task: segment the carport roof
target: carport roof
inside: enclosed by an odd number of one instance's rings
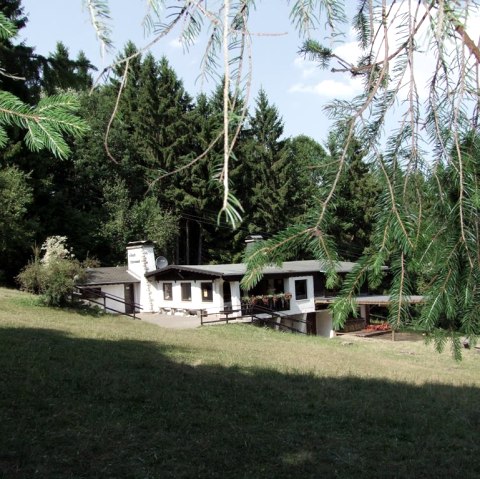
[[[115,284],[136,283],[140,282],[138,278],[129,273],[126,266],[118,266],[116,267],[107,267],[91,268],[87,269],[87,278],[83,285],[100,285]]]
[[[391,296],[387,295],[365,295],[363,296],[359,296],[353,299],[359,305],[364,305],[389,306],[393,301]],[[416,295],[409,295],[403,297],[403,301],[410,304],[420,304],[424,302],[425,298],[424,296]],[[316,297],[314,301],[318,304],[330,304],[334,302],[338,297]]]

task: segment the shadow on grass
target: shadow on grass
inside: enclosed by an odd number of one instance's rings
[[[480,477],[480,428],[479,389],[432,385],[417,387],[385,381],[351,378],[321,378],[305,375],[285,375],[270,371],[179,364],[168,358],[176,351],[152,343],[128,341],[113,342],[72,338],[55,331],[31,329],[2,329],[0,333],[0,470],[4,477],[79,478],[232,478],[405,477],[466,478]]]

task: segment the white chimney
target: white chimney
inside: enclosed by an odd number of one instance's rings
[[[145,273],[155,270],[155,266],[154,243],[150,241],[137,241],[128,243],[127,247],[128,267],[128,271],[140,279],[144,278]]]
[[[140,280],[140,285],[136,294],[143,312],[152,312],[154,308],[154,293],[152,290],[152,286],[145,276],[145,273],[155,270],[154,242],[149,241],[138,241],[128,243],[127,248],[128,266],[126,270]]]

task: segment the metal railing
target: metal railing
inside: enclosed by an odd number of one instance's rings
[[[105,312],[109,311],[136,319],[136,313],[143,309],[139,303],[125,301],[123,298],[92,288],[86,287],[77,287],[74,288],[73,296],[79,299],[101,306]],[[117,308],[107,305],[107,300],[114,303],[118,303],[119,307]],[[131,313],[126,313],[126,306],[128,306],[134,311]],[[124,309],[118,309],[122,304]]]
[[[242,313],[242,309],[228,309],[212,312],[209,313],[205,308],[200,311],[200,319],[202,327],[204,324],[221,323],[225,322],[228,323],[233,320],[240,319],[244,316],[241,315],[230,318],[228,317],[234,313]],[[204,319],[212,316],[216,316],[216,319]]]
[[[281,330],[286,330],[303,334],[307,334],[306,332],[278,321],[278,318],[307,325],[307,321],[293,317],[287,314],[281,313],[260,305],[255,305],[255,309],[252,308],[246,315],[244,308],[234,310],[231,309],[209,313],[205,310],[202,310],[200,315],[201,325],[217,323],[224,323],[229,324],[229,321],[240,320],[247,318],[250,318],[250,323],[255,324],[266,325],[276,327]],[[234,313],[240,313],[240,316],[229,317]],[[207,319],[207,318],[215,315],[216,319]],[[258,314],[267,315],[265,316],[258,316]]]
[[[282,330],[286,330],[303,334],[308,334],[301,330],[283,323],[277,321],[279,318],[294,322],[294,323],[307,325],[308,324],[305,320],[296,318],[290,315],[276,311],[273,311],[267,307],[263,307],[259,305],[255,305],[255,314],[251,315],[252,319],[252,323],[257,323],[263,325],[267,325],[277,327]],[[261,316],[257,316],[257,314],[264,314],[268,315],[267,317]]]

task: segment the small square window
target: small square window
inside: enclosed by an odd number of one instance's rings
[[[300,300],[307,299],[307,281],[308,280],[305,279],[301,280],[296,280],[295,283],[295,296],[296,300]]]
[[[213,284],[209,282],[203,282],[205,283],[201,283],[201,292],[202,302],[209,302],[213,301]]]
[[[164,300],[170,301],[173,300],[172,287],[172,283],[164,283],[163,286],[163,290]]]
[[[181,283],[181,300],[184,301],[191,301],[191,283]]]

